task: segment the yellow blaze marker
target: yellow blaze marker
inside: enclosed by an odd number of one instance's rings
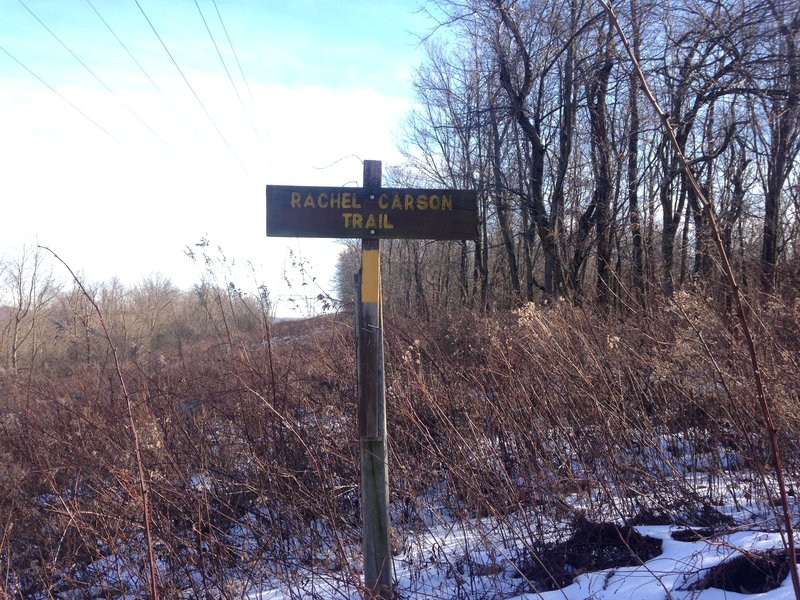
[[[364,250],[362,253],[362,280],[361,289],[362,303],[380,303],[380,251],[376,249],[374,250]]]

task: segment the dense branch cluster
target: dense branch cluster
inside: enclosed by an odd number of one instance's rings
[[[738,348],[740,332],[706,299],[680,291],[672,305],[646,319],[601,319],[593,310],[561,302],[550,308],[531,303],[517,311],[489,317],[474,311],[454,311],[428,320],[388,318],[386,350],[392,533],[398,560],[423,573],[431,554],[420,549],[434,528],[463,521],[488,535],[501,529],[509,541],[506,557],[523,576],[522,590],[543,589],[533,566],[556,530],[569,533],[588,518],[725,527],[727,521],[717,508],[728,503],[771,524],[774,494],[768,445],[754,430],[759,419],[747,381],[748,362]],[[351,314],[254,327],[225,308],[210,314],[205,334],[186,326],[180,309],[186,297],[177,295],[154,327],[151,348],[120,350],[120,364],[138,433],[148,494],[160,593],[163,598],[241,597],[261,585],[284,588],[288,597],[312,597],[326,589],[339,597],[358,597],[361,589],[358,437],[353,324]],[[120,385],[93,316],[79,331],[74,353],[55,354],[29,368],[27,344],[18,358],[18,373],[0,372],[0,592],[11,598],[145,596],[149,578],[135,452]],[[800,306],[774,301],[763,313],[755,334],[767,341],[763,374],[771,392],[787,469],[795,483],[800,464],[797,403]],[[122,318],[144,318],[149,312],[116,307],[100,301],[113,338]]]
[[[427,59],[415,76],[419,104],[406,123],[404,145],[406,164],[392,173],[399,184],[426,182],[479,191],[481,220],[476,243],[391,242],[386,257],[399,266],[388,288],[394,307],[427,310],[455,301],[485,307],[559,298],[638,307],[650,299],[688,286],[719,291],[724,286],[711,238],[709,215],[681,169],[678,156],[658,118],[646,104],[641,84],[602,4],[570,0],[552,2],[496,0],[492,2],[437,2],[435,11],[443,25],[426,40]],[[800,55],[800,7],[786,0],[662,2],[629,0],[614,4],[614,10],[702,190],[718,218],[729,257],[748,290],[776,291],[796,289],[799,198],[797,159],[800,142]]]

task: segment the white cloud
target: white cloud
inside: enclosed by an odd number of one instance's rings
[[[0,126],[15,143],[3,145],[0,156],[7,175],[0,179],[0,194],[7,208],[0,225],[2,239],[17,246],[38,241],[51,247],[93,280],[106,280],[116,275],[130,285],[152,272],[161,272],[185,287],[198,279],[182,249],[204,235],[241,263],[252,259],[277,298],[295,292],[284,287],[283,269],[290,267],[287,247],[306,259],[321,286],[328,289],[339,248],[334,241],[266,239],[264,186],[268,183],[293,183],[307,185],[360,184],[362,166],[356,158],[382,160],[387,164],[398,158],[390,136],[408,106],[407,100],[364,89],[253,85],[258,111],[250,114],[265,143],[261,147],[239,102],[231,102],[229,81],[195,76],[193,80],[207,108],[250,176],[241,168],[194,100],[180,99],[181,123],[170,119],[174,111],[155,90],[132,90],[123,97],[175,149],[172,153],[103,90],[64,88],[62,93],[119,139],[116,143],[49,91],[29,84],[11,93],[6,87],[0,97]],[[171,91],[177,82],[170,81],[162,89]]]
[[[115,94],[111,94],[22,8],[10,9],[0,22],[2,44],[115,139],[103,132],[5,55],[0,54],[0,165],[0,196],[4,210],[0,225],[0,255],[13,253],[23,242],[49,245],[94,282],[117,276],[128,285],[158,271],[185,287],[198,279],[182,250],[205,235],[239,263],[252,259],[277,297],[287,293],[281,272],[289,265],[287,246],[306,259],[322,286],[326,288],[340,247],[333,241],[265,238],[265,184],[339,185],[360,182],[363,167],[357,158],[398,162],[392,136],[410,105],[408,76],[415,54],[408,31],[421,22],[403,2],[325,4],[244,2],[222,7],[227,28],[251,87],[247,89],[215,13],[205,14],[239,93],[238,98],[196,11],[191,5],[146,2],[144,8],[191,84],[191,91],[135,6],[103,0],[95,4],[157,85],[155,89],[88,6],[68,8],[56,0],[43,0],[30,5]]]

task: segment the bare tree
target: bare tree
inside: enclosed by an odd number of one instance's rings
[[[767,89],[762,100],[763,115],[766,121],[767,147],[766,181],[764,187],[764,212],[761,281],[763,290],[770,291],[775,287],[775,271],[780,249],[778,244],[781,212],[781,194],[789,174],[795,167],[795,160],[800,149],[800,49],[800,7],[794,3],[777,0],[767,0],[768,14],[775,26],[768,29],[767,42],[775,59],[769,66],[771,73],[769,84],[772,89]]]
[[[12,372],[16,372],[22,365],[22,351],[27,349],[25,365],[31,369],[41,346],[40,336],[42,312],[55,297],[59,290],[51,271],[45,262],[45,256],[39,248],[24,246],[17,256],[4,261],[2,270],[5,293],[10,306],[3,329],[3,337],[7,340],[8,366]]]
[[[480,192],[480,235],[471,257],[462,245],[459,270],[463,297],[479,297],[484,308],[505,292],[534,300],[540,288],[550,300],[567,291],[576,302],[589,292],[602,301],[629,281],[638,305],[646,301],[647,282],[660,279],[662,291],[670,297],[678,285],[715,280],[707,217],[680,167],[678,152],[691,157],[691,169],[708,199],[718,207],[731,202],[729,179],[744,164],[740,179],[761,175],[764,216],[731,210],[729,216],[745,228],[760,218],[764,241],[760,258],[762,285],[771,290],[785,238],[787,200],[780,197],[792,175],[800,145],[800,70],[797,51],[800,10],[787,0],[693,0],[685,3],[630,0],[616,8],[632,33],[632,45],[675,131],[677,150],[639,109],[640,89],[632,70],[617,62],[599,11],[579,0],[543,4],[532,0],[436,1],[443,16],[438,25],[458,33],[459,43],[434,43],[416,82],[420,103],[406,150],[410,168],[431,179],[466,185]],[[618,229],[617,215],[624,203],[630,235]],[[745,186],[740,204],[758,192]],[[466,275],[470,257],[474,275],[470,290]],[[596,275],[596,287],[585,290],[584,280]],[[745,133],[748,120],[753,140]]]
[[[524,25],[520,21],[533,15],[533,11],[510,10],[508,4],[501,0],[494,0],[493,7],[496,13],[494,48],[498,62],[500,84],[507,97],[512,115],[524,135],[527,165],[523,200],[528,219],[525,231],[526,252],[531,253],[535,235],[538,234],[545,257],[544,292],[551,297],[554,293],[554,277],[558,255],[556,242],[544,196],[544,183],[546,148],[542,130],[543,124],[543,89],[548,69],[535,69],[532,41],[538,32],[533,26],[523,30]],[[526,265],[528,269],[526,288],[528,299],[533,300],[533,276],[530,259]]]
[[[627,189],[628,217],[631,227],[632,263],[632,285],[635,298],[639,304],[643,304],[645,300],[643,242],[639,196],[639,144],[640,128],[639,101],[640,86],[637,75],[634,69],[630,69],[628,85],[629,119],[627,138]],[[631,43],[634,54],[638,58],[641,53],[641,30],[639,5],[637,0],[630,0]]]

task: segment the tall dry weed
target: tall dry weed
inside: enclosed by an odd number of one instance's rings
[[[420,322],[396,317],[386,321],[386,373],[394,550],[409,553],[435,527],[465,522],[499,528],[521,561],[535,554],[543,541],[581,518],[638,522],[670,521],[723,526],[722,504],[752,507],[761,498],[767,515],[774,485],[747,378],[748,363],[739,351],[737,327],[708,298],[681,294],[675,302],[617,320],[563,302],[549,307],[528,304],[515,312],[491,317],[463,311]],[[169,597],[241,597],[251,585],[270,580],[300,598],[316,585],[337,585],[342,594],[360,591],[358,457],[353,324],[346,315],[273,326],[267,339],[264,330],[226,331],[217,338],[195,339],[163,352],[158,360],[129,354],[122,362],[137,418],[149,492],[162,595]],[[3,592],[10,597],[48,597],[68,590],[110,598],[140,593],[147,581],[144,541],[136,502],[136,471],[115,380],[107,365],[79,362],[55,371],[3,378],[0,417],[0,515],[0,560]],[[766,380],[772,392],[789,474],[797,476],[798,308],[774,302],[758,323]]]

